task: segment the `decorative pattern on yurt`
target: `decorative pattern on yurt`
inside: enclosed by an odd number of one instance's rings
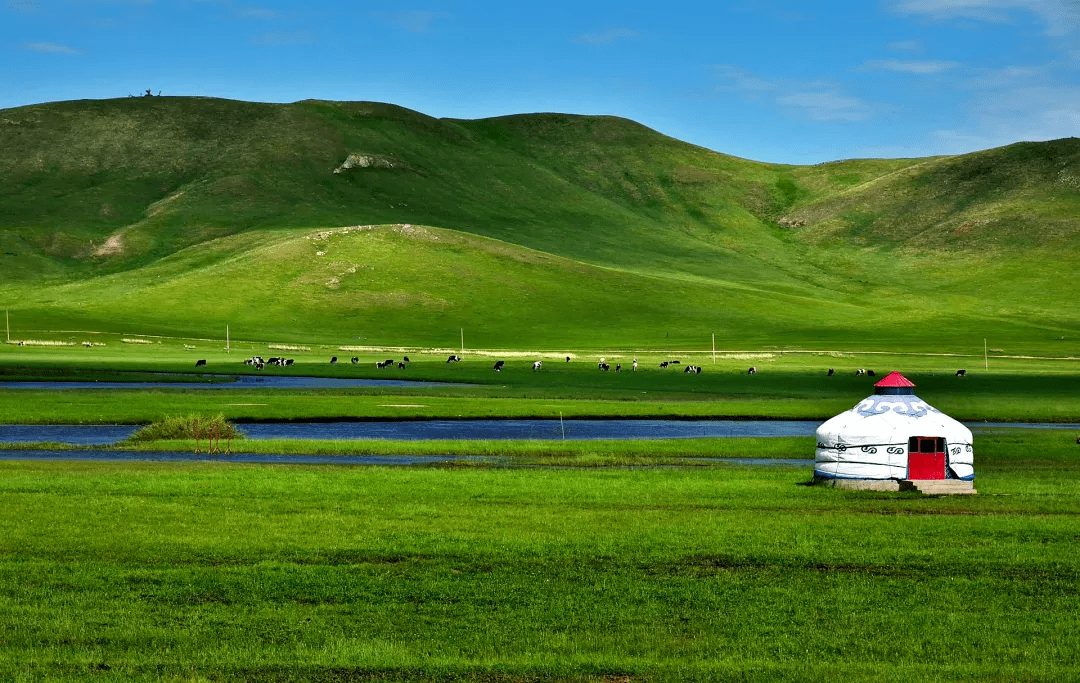
[[[922,479],[951,479],[969,481],[974,480],[972,433],[968,428],[913,394],[914,384],[898,372],[893,372],[875,385],[875,393],[848,410],[823,423],[816,431],[817,443],[815,470],[815,479],[907,480]]]

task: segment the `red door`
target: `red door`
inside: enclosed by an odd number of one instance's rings
[[[908,478],[912,480],[945,479],[946,453],[945,439],[941,437],[910,437],[909,444]]]

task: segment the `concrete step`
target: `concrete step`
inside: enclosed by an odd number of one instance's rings
[[[915,490],[925,495],[971,495],[977,493],[973,481],[949,480],[900,480],[900,491],[907,491]]]

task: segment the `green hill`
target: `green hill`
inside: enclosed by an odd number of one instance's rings
[[[1067,293],[1078,289],[1080,141],[1028,143],[958,157],[846,161],[807,167],[764,164],[711,152],[619,118],[536,114],[471,121],[436,119],[392,105],[311,101],[279,105],[196,98],[149,97],[45,104],[0,111],[0,301],[29,329],[141,330],[200,336],[229,323],[262,336],[421,345],[453,339],[459,328],[476,329],[489,346],[702,346],[710,333],[738,345],[872,345],[965,346],[987,337],[1056,351],[1080,330],[1080,308]],[[385,226],[374,230],[337,231],[321,242],[317,233],[347,226]]]

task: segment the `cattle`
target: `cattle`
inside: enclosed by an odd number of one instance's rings
[[[571,358],[570,356],[566,356],[566,361],[568,364],[571,360]]]
[[[495,371],[500,372],[503,367],[506,361],[500,360],[494,364],[493,369]]]
[[[83,341],[85,342],[82,342],[82,345],[87,348],[92,348],[93,344],[90,342]],[[189,348],[186,344],[184,348]],[[193,348],[195,347],[190,347]]]
[[[338,362],[338,358],[337,356],[333,356],[330,361],[331,364],[335,364]]]
[[[861,368],[856,370],[855,375],[857,376],[861,376],[866,375],[867,371]]]
[[[406,365],[405,362],[399,362],[397,365],[398,369],[406,369]]]
[[[829,368],[828,371],[827,376],[833,376],[835,371],[834,370],[833,368]]]
[[[359,358],[354,356],[354,357],[351,358],[351,363],[354,364],[354,365],[359,363]]]
[[[598,369],[599,369],[606,372],[610,370],[610,365],[602,361],[598,364]]]
[[[633,361],[633,371],[636,372],[638,366],[638,362],[636,358]]]
[[[263,370],[265,366],[263,362],[259,362],[255,364],[255,369],[259,370]]]
[[[288,367],[294,364],[294,359],[286,359],[284,362],[284,366]]]
[[[748,375],[752,375],[757,373],[757,369],[755,366],[751,366],[750,368],[749,366],[747,373]]]
[[[678,360],[672,360],[671,359],[670,364],[680,364],[680,361]]]
[[[876,375],[876,373],[871,369],[869,370],[867,370],[866,373],[869,377],[875,377]]]
[[[956,371],[956,377],[965,377],[966,375],[966,369],[961,369]]]
[[[533,371],[537,371],[541,370],[542,366],[542,361],[535,361],[533,364]]]
[[[699,374],[701,373],[701,367],[694,365],[689,365],[684,368],[684,373],[688,373]]]
[[[616,364],[615,371],[616,372],[621,372],[621,364]]]
[[[447,360],[446,363],[458,362],[462,361],[460,356],[455,354],[456,355],[450,355]]]
[[[391,366],[395,363],[395,360],[393,359],[386,359],[384,362],[386,365]]]
[[[391,360],[376,362],[377,368],[382,369],[388,367],[393,367],[394,362],[391,358]]]
[[[207,362],[205,359],[201,359],[196,361],[195,367],[197,367],[206,366]]]
[[[407,363],[411,362],[408,356],[404,356],[403,358],[403,362]]]
[[[668,361],[664,361],[660,363],[659,367],[662,369],[668,367],[669,363]]]

